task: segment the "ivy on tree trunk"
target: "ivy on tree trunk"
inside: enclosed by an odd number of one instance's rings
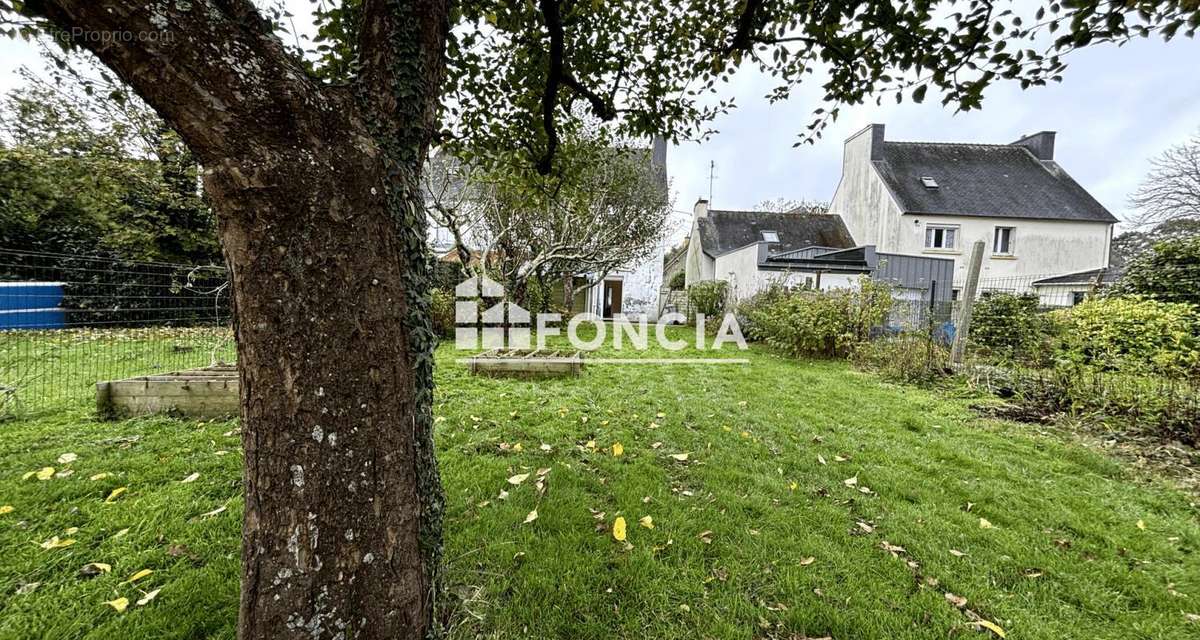
[[[240,638],[421,638],[431,631],[440,560],[443,499],[433,450],[431,408],[433,338],[427,300],[430,279],[420,173],[433,127],[444,66],[447,2],[364,1],[358,81],[351,87],[318,84],[283,47],[249,0],[195,0],[189,3],[99,2],[92,0],[51,0],[32,7],[65,31],[158,34],[154,39],[83,38],[79,40],[132,87],[178,131],[201,162],[231,278],[241,386],[245,500]]]

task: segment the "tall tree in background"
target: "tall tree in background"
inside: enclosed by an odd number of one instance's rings
[[[539,175],[527,161],[496,169],[485,177],[493,203],[483,209],[484,231],[481,237],[486,237],[505,285],[520,298],[529,278],[542,283],[558,279],[562,289],[561,303],[569,310],[575,296],[619,269],[634,266],[656,252],[668,232],[671,212],[665,167],[654,165],[653,149],[621,144],[615,147],[588,127],[563,139],[556,156],[557,170],[548,176]]]
[[[9,93],[0,108],[0,240],[8,248],[65,253],[106,254],[125,259],[197,263],[220,262],[214,215],[201,197],[197,163],[178,136],[141,101],[131,97],[116,101],[65,73],[54,84],[24,70],[26,85]]]
[[[240,634],[244,638],[290,637],[419,638],[431,632],[441,546],[442,497],[431,438],[432,363],[421,168],[433,136],[501,156],[524,156],[544,175],[554,172],[561,127],[569,127],[572,104],[580,103],[624,137],[662,133],[669,139],[702,135],[708,121],[731,105],[705,102],[713,89],[744,65],[755,65],[780,80],[770,98],[782,100],[799,81],[823,69],[825,105],[814,114],[805,136],[819,135],[841,106],[887,95],[923,100],[930,87],[955,108],[978,108],[986,85],[1004,78],[1032,87],[1055,79],[1064,66],[1058,55],[1081,46],[1159,32],[1193,34],[1200,12],[1192,0],[1038,3],[1034,15],[1019,16],[988,1],[815,3],[804,0],[711,0],[641,1],[355,0],[318,6],[320,42],[313,56],[303,61],[275,35],[282,12],[265,18],[250,0],[151,2],[140,0],[0,0],[0,13],[14,35],[45,30],[59,43],[92,51],[176,130],[201,163],[232,279],[246,465]],[[1033,49],[1036,37],[1054,31],[1049,51]]]
[[[780,197],[773,199],[767,199],[760,202],[754,207],[755,211],[779,213],[808,213],[823,214],[827,212],[829,207],[829,202],[804,199],[798,200]]]
[[[1140,226],[1149,226],[1177,220],[1200,220],[1200,134],[1194,134],[1189,140],[1168,149],[1159,156],[1151,160],[1152,169],[1131,198],[1131,203],[1139,211],[1133,222]]]

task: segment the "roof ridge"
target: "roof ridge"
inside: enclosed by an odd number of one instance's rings
[[[827,212],[823,213],[806,211],[802,212],[798,211],[787,211],[783,212],[771,211],[742,210],[738,209],[713,209],[709,208],[707,214],[718,213],[745,214],[766,215],[792,215],[801,216],[810,215],[833,216],[837,214]]]
[[[1008,148],[1025,149],[1024,145],[1019,145],[1011,143],[988,143],[966,142],[941,142],[919,141],[891,140],[885,140],[883,144],[900,144],[919,145],[942,146],[984,147],[999,148]]]

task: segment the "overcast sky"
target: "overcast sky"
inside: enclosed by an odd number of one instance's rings
[[[762,97],[772,85],[769,79],[746,71],[722,91],[735,97],[740,108],[713,123],[720,132],[703,143],[685,143],[669,149],[668,166],[677,210],[690,211],[695,200],[708,194],[709,162],[716,162],[712,207],[719,208],[750,208],[762,200],[780,198],[828,201],[838,185],[843,139],[869,123],[885,123],[887,139],[898,140],[1005,143],[1037,130],[1057,130],[1056,158],[1071,175],[1120,218],[1128,213],[1127,198],[1147,171],[1149,159],[1200,130],[1200,41],[1180,38],[1167,44],[1159,40],[1139,40],[1122,47],[1098,45],[1071,54],[1063,83],[1023,91],[1014,83],[997,84],[987,91],[982,110],[958,114],[940,106],[931,93],[927,103],[844,108],[838,122],[830,126],[816,146],[791,147],[819,102],[819,79],[797,91],[788,103],[769,105]],[[15,71],[23,64],[40,70],[42,63],[33,44],[0,38],[0,92],[9,90],[21,82]],[[691,223],[682,213],[678,222],[681,231]]]

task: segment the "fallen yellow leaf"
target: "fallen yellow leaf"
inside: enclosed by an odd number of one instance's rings
[[[799,561],[800,566],[806,566],[810,565],[814,563],[816,559],[810,556],[811,557],[805,557]]]
[[[56,461],[61,464],[69,464],[73,462],[78,459],[77,454],[69,452],[61,454]]]
[[[532,522],[539,518],[538,513],[536,509],[530,511],[524,521],[527,524]]]
[[[623,455],[624,449],[622,443],[617,442],[612,445],[611,449],[613,457],[618,457]]]
[[[146,569],[142,569],[133,574],[130,578],[125,581],[127,583],[132,583],[148,576],[152,574],[154,570]]]
[[[38,480],[43,481],[49,480],[53,475],[55,471],[54,467],[43,467],[43,468],[36,472],[36,476]]]
[[[110,606],[119,613],[123,613],[127,608],[129,604],[129,599],[125,597],[121,597],[104,603]]]
[[[153,600],[158,594],[161,588],[153,590],[147,593],[135,603],[139,606],[143,606]]]
[[[615,539],[619,541],[626,541],[626,520],[622,517],[617,517],[613,523],[612,534]]]
[[[179,482],[184,483],[190,483],[196,481],[200,477],[200,473],[194,472],[186,477]]]
[[[671,454],[670,457],[677,461],[687,461],[689,454],[685,453],[680,453],[678,454]]]
[[[512,450],[515,452],[520,452],[524,449],[523,448],[520,442],[513,444]]]
[[[105,500],[106,503],[110,503],[114,502],[117,498],[127,491],[127,487],[119,487],[114,489]]]
[[[54,536],[39,545],[45,550],[67,547],[72,545],[77,541],[69,538],[60,540],[58,536]]]
[[[0,507],[0,515],[11,513],[16,509],[11,505],[4,505]]]
[[[1003,629],[994,623],[986,620],[979,620],[973,624],[975,624],[991,631],[1001,638],[1006,638],[1006,634]]]
[[[102,573],[109,573],[111,570],[111,565],[104,563],[92,562],[84,565],[84,569],[91,567]]]
[[[1136,523],[1137,528],[1140,530],[1144,530],[1146,529],[1146,525],[1143,520],[1139,519]]]
[[[986,519],[981,517],[979,520],[979,527],[982,529],[990,529],[994,528],[992,523]]]
[[[98,473],[91,476],[89,480],[93,481],[97,481],[111,476],[113,474],[106,472],[101,472],[103,473]]]
[[[515,475],[508,478],[508,483],[514,485],[519,485],[528,478],[530,474],[525,473]]]
[[[639,524],[644,527],[648,529],[653,529],[654,525],[653,520],[651,516],[648,515],[643,517],[639,520]]]

